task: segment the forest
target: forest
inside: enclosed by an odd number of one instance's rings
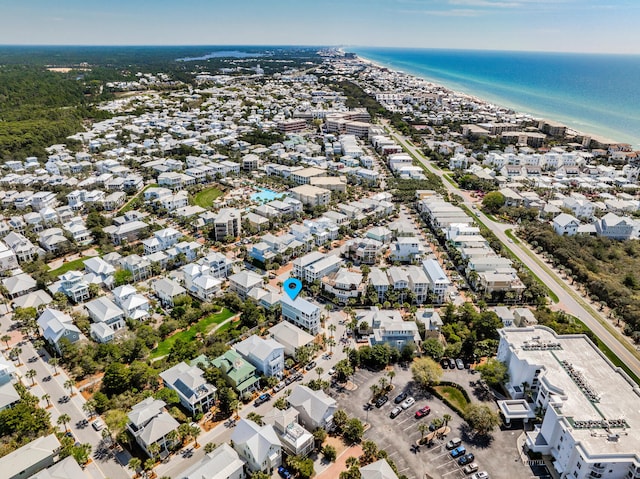
[[[618,241],[600,237],[582,236],[561,236],[555,233],[552,227],[546,224],[530,223],[520,229],[519,234],[531,244],[533,248],[546,253],[554,265],[560,267],[566,276],[584,285],[592,297],[605,304],[613,310],[613,314],[625,323],[624,333],[632,337],[636,342],[640,342],[640,244],[636,241]]]

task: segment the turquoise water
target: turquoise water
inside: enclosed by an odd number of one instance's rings
[[[284,194],[273,191],[265,188],[261,188],[259,192],[255,193],[250,196],[251,200],[263,203],[271,201],[280,198],[284,196]]]
[[[560,121],[579,131],[603,136],[613,140],[631,143],[635,148],[640,148],[640,55],[618,55],[477,51],[373,48],[353,48],[349,50],[364,58],[394,69],[403,71],[512,109],[539,117]]]

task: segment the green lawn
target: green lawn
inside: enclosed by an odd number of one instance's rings
[[[189,341],[195,337],[197,333],[202,333],[206,334],[213,325],[216,325],[233,316],[235,314],[229,310],[225,308],[221,311],[210,315],[204,318],[186,330],[175,334],[167,338],[158,344],[151,354],[151,358],[154,359],[168,354],[175,341],[179,338],[186,341]]]
[[[203,190],[199,192],[195,195],[194,202],[195,204],[204,208],[209,208],[213,205],[213,201],[224,193],[216,187],[211,187]]]
[[[51,274],[56,277],[69,271],[74,270],[84,270],[84,266],[83,262],[94,256],[85,256],[87,257],[82,257],[65,263],[61,266],[51,271]]]
[[[461,391],[451,386],[443,386],[435,386],[434,389],[438,391],[443,397],[453,404],[457,406],[460,411],[464,411],[468,403]]]
[[[519,244],[520,242],[520,240],[514,235],[512,230],[510,229],[509,229],[505,231],[505,233],[515,244]]]

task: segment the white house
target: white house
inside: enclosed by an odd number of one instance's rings
[[[320,325],[320,308],[312,303],[303,298],[299,297],[292,301],[288,295],[284,295],[281,300],[282,316],[288,321],[304,329],[312,334],[318,334]]]
[[[555,232],[559,235],[574,236],[577,232],[577,230],[580,225],[580,221],[573,216],[565,213],[561,213],[553,219],[553,227]]]
[[[162,278],[153,282],[152,287],[157,297],[165,307],[173,307],[175,299],[186,294],[187,290],[171,279],[166,278]]]
[[[264,339],[255,335],[253,335],[243,341],[234,345],[234,349],[256,368],[259,372],[266,376],[281,376],[284,369],[284,346],[273,339]]]
[[[237,424],[231,436],[233,447],[242,459],[246,461],[246,466],[249,471],[254,472],[261,471],[271,475],[277,467],[281,465],[282,459],[282,446],[278,437],[272,425],[259,426],[252,421],[243,418]]]
[[[222,443],[211,452],[206,454],[203,459],[193,465],[180,474],[180,479],[245,479],[244,462],[233,448],[226,443]]]
[[[178,441],[175,439],[169,439],[170,432],[178,429],[179,423],[165,410],[166,402],[149,397],[134,406],[127,416],[129,420],[127,428],[138,444],[150,458],[154,456],[150,450],[151,444],[159,444],[161,457],[168,455],[170,448]]]
[[[335,400],[320,390],[316,391],[302,385],[296,385],[287,399],[291,407],[297,410],[299,414],[299,421],[307,430],[312,431],[318,428],[329,430],[333,429],[333,416],[337,408],[337,404]]]
[[[268,331],[272,338],[284,347],[284,354],[291,357],[295,357],[297,350],[312,343],[314,340],[314,336],[313,336],[302,329],[287,321],[282,321],[269,329]]]

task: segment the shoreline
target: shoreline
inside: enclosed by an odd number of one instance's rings
[[[520,106],[512,106],[498,101],[494,101],[475,95],[477,94],[468,93],[446,85],[439,80],[434,79],[418,73],[413,73],[405,71],[391,65],[386,65],[378,60],[363,57],[361,53],[349,52],[355,55],[356,59],[361,62],[376,68],[388,70],[393,72],[422,80],[431,86],[441,88],[448,93],[453,94],[460,97],[467,98],[484,105],[490,105],[512,111],[513,113],[524,117],[528,117],[535,121],[551,121],[561,124],[567,128],[567,133],[577,136],[586,136],[593,139],[604,140],[614,143],[631,145],[632,149],[636,150],[640,149],[640,139],[636,143],[630,140],[628,141],[624,140],[620,141],[613,138],[608,134],[595,131],[591,133],[567,123],[566,120],[557,120],[550,116],[545,116],[535,112],[527,111],[522,110]],[[580,121],[575,121],[572,123],[580,123]]]

